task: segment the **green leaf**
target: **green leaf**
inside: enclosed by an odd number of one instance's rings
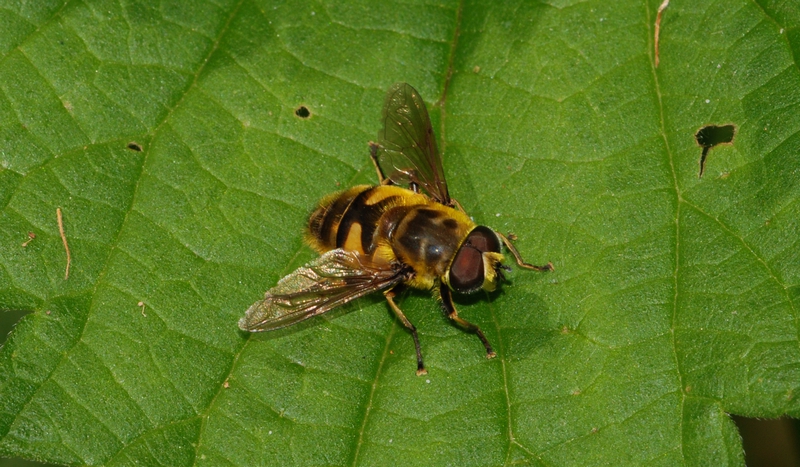
[[[655,66],[654,34],[659,1],[382,3],[306,4],[236,0],[199,4],[169,0],[160,2],[6,2],[0,12],[0,310],[27,311],[0,352],[0,454],[74,465],[680,465],[743,465],[742,447],[729,413],[753,417],[800,416],[797,394],[800,383],[800,176],[800,9],[791,2],[671,2],[660,18],[659,67]],[[247,336],[235,326],[245,309],[286,274],[315,256],[302,242],[305,218],[323,196],[358,183],[375,183],[366,143],[376,137],[384,91],[399,80],[420,90],[433,115],[451,191],[477,222],[515,233],[526,261],[555,264],[552,274],[515,270],[500,292],[457,299],[461,316],[481,326],[499,354],[488,361],[478,339],[452,326],[425,291],[405,295],[399,304],[418,329],[429,375],[416,378],[413,342],[378,295],[283,331]],[[696,131],[708,124],[736,126],[734,142],[710,148],[701,179]],[[59,207],[72,261],[65,281],[67,256],[56,221]],[[310,111],[307,119],[294,114],[301,105]]]

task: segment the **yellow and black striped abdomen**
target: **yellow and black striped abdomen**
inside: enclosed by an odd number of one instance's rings
[[[319,252],[323,253],[337,248],[336,243],[337,232],[343,216],[344,216],[353,200],[358,196],[369,190],[371,187],[367,185],[359,185],[337,193],[327,196],[321,201],[319,207],[310,215],[308,223],[307,240],[310,245]]]
[[[335,194],[322,200],[319,207],[310,216],[308,226],[308,240],[312,247],[322,253],[338,248],[359,252],[371,258],[380,243],[380,235],[377,231],[386,212],[394,208],[429,203],[428,198],[396,186],[377,186],[359,185]]]

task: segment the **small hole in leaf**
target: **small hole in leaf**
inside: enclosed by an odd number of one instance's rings
[[[143,150],[141,146],[138,143],[134,142],[130,142],[127,146],[128,149],[138,152],[140,152]]]
[[[304,119],[309,118],[311,114],[308,108],[302,105],[295,110],[295,114],[299,117]]]
[[[735,135],[736,129],[734,125],[725,125],[721,126],[709,125],[702,128],[696,133],[695,137],[699,145],[703,147],[712,147],[718,144],[731,143]]]
[[[700,161],[700,168],[699,177],[703,176],[706,158],[710,149],[720,144],[731,144],[736,133],[736,127],[733,125],[724,125],[720,126],[714,125],[708,125],[703,127],[696,132],[695,137],[697,144],[703,148]]]

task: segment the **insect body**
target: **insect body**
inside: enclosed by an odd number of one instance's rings
[[[401,263],[414,271],[405,282],[408,286],[424,289],[432,288],[438,278],[446,277],[456,251],[475,225],[463,212],[437,203],[426,196],[392,185],[367,186],[362,184],[337,194],[332,198],[324,200],[320,207],[311,215],[308,228],[308,241],[316,249],[322,253],[338,248],[357,253],[372,264],[388,266]]]
[[[281,328],[322,313],[371,292],[382,291],[394,313],[411,333],[415,344],[419,376],[426,373],[416,330],[393,300],[396,294],[405,287],[433,290],[439,297],[447,317],[480,338],[490,359],[496,355],[479,327],[459,317],[452,300],[452,291],[468,294],[480,290],[493,291],[507,267],[502,264],[501,244],[505,244],[521,268],[550,271],[553,265],[535,266],[524,262],[508,238],[484,226],[478,226],[465,214],[457,202],[449,197],[439,154],[426,108],[417,91],[407,84],[399,83],[390,88],[383,111],[384,128],[379,134],[378,143],[371,143],[371,156],[377,170],[380,186],[359,185],[325,198],[309,218],[306,241],[322,256],[285,277],[266,293],[264,299],[253,304],[239,322],[240,328],[247,331],[263,331]]]

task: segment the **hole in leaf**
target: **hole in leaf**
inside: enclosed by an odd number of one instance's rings
[[[300,105],[302,106],[298,107],[295,111],[295,115],[299,117],[304,119],[309,118],[311,114],[309,109],[307,107]]]
[[[138,143],[134,142],[130,142],[127,146],[128,149],[138,152],[140,152],[143,150],[141,146]]]
[[[733,125],[726,125],[720,126],[712,125],[708,125],[703,127],[696,132],[695,137],[697,144],[703,148],[700,161],[700,168],[699,177],[703,176],[706,158],[710,149],[720,144],[729,144],[733,141],[737,128]]]

